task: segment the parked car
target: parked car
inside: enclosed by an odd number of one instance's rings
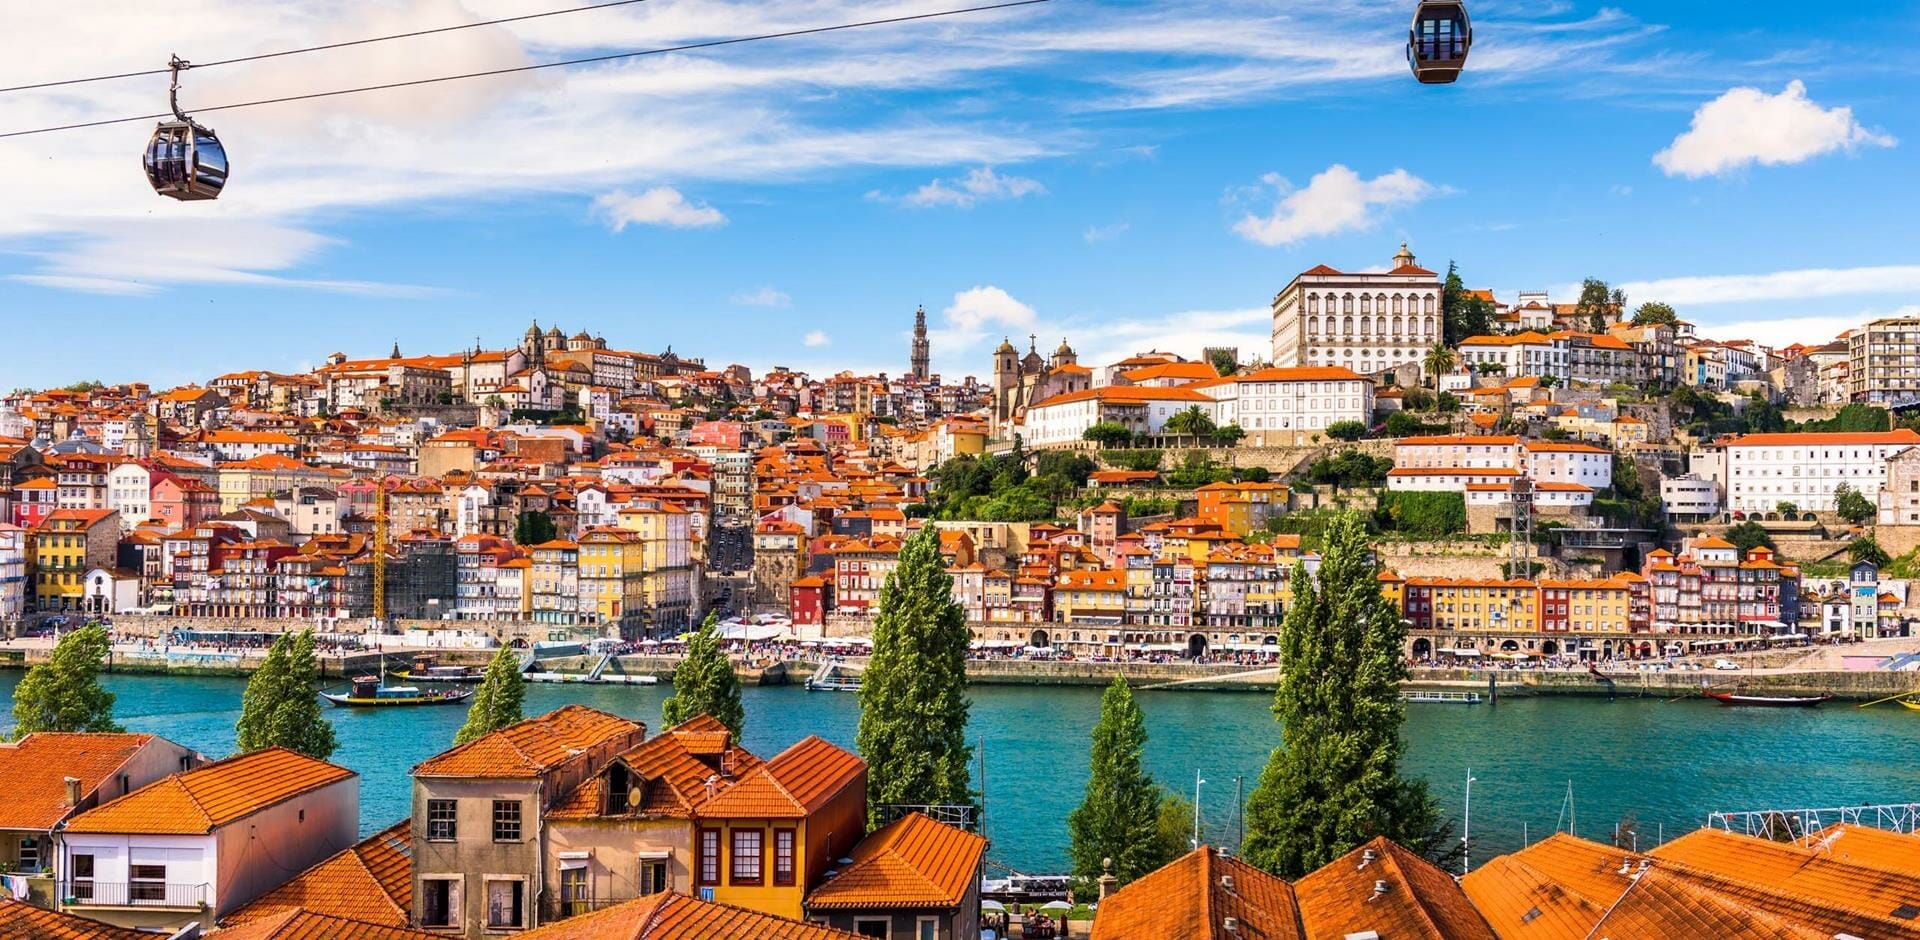
[[[1713,668],[1717,670],[1728,671],[1737,671],[1742,668],[1739,664],[1727,659],[1716,659],[1713,664]]]

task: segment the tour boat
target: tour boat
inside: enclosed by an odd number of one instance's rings
[[[397,669],[389,672],[391,676],[404,681],[415,681],[437,683],[479,683],[485,678],[485,668],[477,666],[451,665],[432,666]]]
[[[1825,694],[1814,696],[1762,696],[1725,692],[1705,692],[1704,695],[1725,705],[1775,707],[1814,707],[1834,698],[1833,694]]]
[[[1908,698],[1899,700],[1899,704],[1909,709],[1920,711],[1920,698]]]
[[[454,704],[465,701],[474,695],[475,690],[470,689],[435,691],[428,691],[412,686],[387,686],[375,676],[362,676],[353,680],[351,690],[346,694],[321,692],[321,696],[335,707],[362,707]]]

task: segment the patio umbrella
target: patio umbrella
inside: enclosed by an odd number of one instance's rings
[[[1072,910],[1073,905],[1065,901],[1056,900],[1050,901],[1040,906],[1040,910],[1047,911],[1068,911]]]
[[[984,911],[997,912],[1001,912],[1006,910],[1005,904],[991,899],[981,901],[981,909]]]

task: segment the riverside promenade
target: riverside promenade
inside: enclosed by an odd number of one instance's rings
[[[1841,700],[1866,701],[1920,690],[1920,672],[1895,672],[1859,667],[1860,662],[1920,651],[1920,638],[1901,638],[1856,644],[1734,654],[1675,661],[1696,667],[1654,669],[1652,663],[1600,663],[1600,679],[1584,666],[1524,669],[1414,668],[1409,687],[1488,692],[1491,687],[1501,696],[1679,697],[1697,694],[1704,689],[1739,689],[1757,694],[1798,695],[1830,694]],[[1118,674],[1143,691],[1208,691],[1271,692],[1280,680],[1277,667],[1228,663],[1060,660],[997,657],[969,659],[966,669],[971,683],[986,686],[1104,686]],[[197,676],[243,676],[251,673],[265,656],[265,648],[160,647],[137,641],[116,643],[107,670],[116,673]],[[428,653],[444,664],[485,665],[492,650],[390,648],[321,653],[322,676],[335,680],[405,663],[416,653]],[[743,682],[754,685],[801,684],[825,663],[819,657],[762,652],[735,659]],[[651,675],[669,682],[678,655],[630,654],[614,658],[607,671],[630,676]],[[45,637],[0,641],[0,668],[26,668],[45,660],[53,643]],[[542,672],[584,675],[593,669],[599,657],[575,656],[542,660]],[[864,669],[864,657],[836,658],[849,672]],[[1734,662],[1739,670],[1714,670],[1715,660]]]

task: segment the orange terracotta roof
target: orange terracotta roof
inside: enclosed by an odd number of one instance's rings
[[[644,735],[645,725],[582,705],[572,704],[490,733],[428,759],[412,769],[413,777],[505,778],[534,778],[573,758],[581,749],[589,749],[611,742]]]
[[[1449,940],[1494,940],[1495,935],[1451,876],[1408,850],[1381,836],[1295,882],[1294,891],[1307,937],[1345,936],[1357,931],[1374,930],[1383,938],[1431,937]],[[1367,852],[1372,860],[1362,862]]]
[[[1737,447],[1762,446],[1830,446],[1853,445],[1920,445],[1920,433],[1908,428],[1884,432],[1820,432],[1749,434],[1735,438],[1727,445]]]
[[[976,884],[987,843],[984,838],[915,812],[899,819],[866,837],[852,851],[853,864],[822,884],[806,899],[808,909],[858,908],[939,909],[959,907]]]
[[[1820,851],[1794,844],[1776,842],[1704,827],[1670,842],[1651,853],[1657,861],[1692,874],[1716,876],[1827,905],[1844,907],[1884,916],[1907,905],[1920,905],[1920,876],[1830,858]],[[1844,843],[1850,834],[1841,834],[1832,844]],[[1920,840],[1916,840],[1914,851],[1920,854]]]
[[[1204,846],[1129,884],[1100,903],[1091,933],[1092,940],[1143,940],[1150,937],[1171,940],[1285,940],[1306,937],[1299,924],[1297,907],[1291,887],[1283,880],[1208,846]],[[1224,921],[1231,916],[1241,928],[1237,935],[1224,932]]]
[[[1056,395],[1029,406],[1029,410],[1093,400],[1121,403],[1142,403],[1152,401],[1190,402],[1197,404],[1212,403],[1213,399],[1189,387],[1116,386],[1112,385]]]
[[[1498,857],[1462,878],[1461,887],[1496,932],[1503,938],[1540,938],[1546,940],[1582,940],[1605,913],[1634,882],[1631,875],[1645,856],[1557,833],[1516,853]]]
[[[1778,917],[1746,906],[1657,866],[1650,868],[1591,931],[1590,937],[1695,937],[1722,940],[1828,940],[1834,935],[1800,927]]]
[[[65,776],[81,780],[83,800],[111,777],[155,736],[136,734],[34,733],[17,742],[0,743],[0,780],[6,781],[4,799],[0,799],[0,829],[49,831],[72,811],[66,802]]]
[[[699,807],[701,817],[804,818],[850,787],[863,785],[867,766],[859,757],[817,736],[809,736],[750,772],[738,776],[737,782]]]
[[[844,940],[858,935],[815,924],[803,923],[728,905],[702,901],[669,891],[557,922],[520,935],[531,940],[732,940]]]
[[[0,897],[0,940],[155,940],[156,935],[110,925],[73,915],[51,911],[8,897]]]
[[[203,834],[294,797],[355,777],[355,772],[278,746],[237,756],[169,776],[117,800],[75,816],[68,823],[66,831],[76,833]]]
[[[411,820],[404,820],[321,862],[230,914],[221,923],[227,927],[283,916],[298,910],[391,927],[408,926],[412,899],[412,867]]]
[[[438,940],[444,936],[387,924],[371,923],[308,911],[295,908],[255,920],[240,926],[222,929],[215,935],[224,940]]]

